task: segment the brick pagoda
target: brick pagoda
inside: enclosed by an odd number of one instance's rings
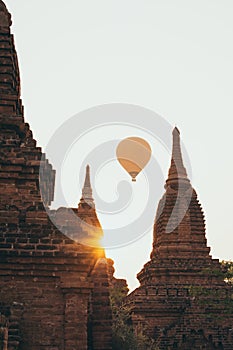
[[[207,246],[205,234],[205,221],[203,212],[195,191],[190,184],[182,159],[179,130],[175,128],[173,132],[173,147],[171,164],[165,187],[165,193],[159,203],[154,225],[154,231],[153,248],[150,261],[146,264],[138,275],[140,286],[128,296],[128,301],[132,307],[132,321],[136,330],[143,328],[146,334],[155,340],[159,350],[182,349],[190,350],[205,349],[221,349],[228,350],[233,349],[233,290],[224,281],[219,261],[210,256],[210,250]]]
[[[2,1],[0,0],[0,348],[6,350],[71,350],[76,349],[111,350],[111,313],[108,288],[108,270],[104,250],[87,244],[76,243],[61,232],[53,222],[59,217],[59,225],[63,226],[67,223],[62,221],[62,214],[65,218],[68,211],[79,218],[75,224],[75,238],[95,239],[95,243],[102,237],[102,230],[95,211],[91,189],[89,167],[88,168],[81,201],[77,209],[61,209],[50,213],[48,208],[53,199],[55,172],[36,143],[28,124],[24,120],[24,114],[20,96],[20,77],[13,36],[10,31],[11,17]],[[43,197],[42,201],[39,183],[39,169],[42,161],[44,176],[41,185]],[[52,223],[49,216],[54,218]]]

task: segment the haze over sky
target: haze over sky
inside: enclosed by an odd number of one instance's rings
[[[191,160],[192,172],[192,184],[197,191],[205,213],[207,222],[207,239],[213,256],[222,259],[233,259],[233,235],[232,208],[233,188],[232,184],[233,164],[232,159],[233,139],[232,135],[233,121],[233,4],[232,0],[140,0],[106,0],[90,1],[70,0],[66,1],[56,0],[4,0],[13,16],[13,29],[20,66],[22,86],[22,97],[25,108],[25,118],[30,125],[38,145],[44,148],[56,129],[65,121],[77,113],[92,106],[115,102],[136,104],[155,111],[171,124],[179,127],[187,151]],[[116,276],[127,278],[131,289],[137,285],[136,275],[149,258],[152,240],[152,232],[150,232],[135,243],[123,248],[107,250],[107,255],[115,260]],[[107,201],[111,201],[111,186],[115,189],[117,182],[121,177],[127,180],[127,174],[115,173],[115,168],[102,170],[102,180],[97,177],[96,185],[100,195]],[[67,199],[70,206],[77,206],[81,191],[73,181],[68,181],[65,186],[68,195]],[[161,161],[161,168],[165,179],[169,164],[169,156],[161,157],[158,146],[153,150]],[[135,189],[135,200],[138,204],[138,210],[143,199]],[[95,137],[89,137],[84,147],[94,146]],[[146,189],[146,183],[142,176],[137,189]],[[124,130],[122,135],[119,130],[119,138],[135,130]],[[162,182],[157,182],[161,197],[163,191]],[[108,130],[101,137],[108,137],[114,130]],[[159,199],[155,198],[155,209]],[[104,175],[109,181],[103,181]]]

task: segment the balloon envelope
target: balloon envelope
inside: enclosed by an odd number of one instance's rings
[[[121,141],[118,145],[116,152],[118,161],[122,166],[130,175],[132,177],[132,181],[136,181],[136,177],[147,164],[149,162],[151,155],[151,148],[147,141],[141,138],[137,137],[130,137]]]

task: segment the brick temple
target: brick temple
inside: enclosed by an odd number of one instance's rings
[[[150,261],[146,264],[137,276],[141,286],[128,296],[128,302],[132,308],[132,320],[135,330],[143,328],[146,334],[155,340],[159,350],[177,349],[181,350],[216,349],[233,350],[233,290],[224,281],[219,261],[210,257],[210,250],[207,246],[205,231],[205,221],[203,212],[195,191],[192,187],[183,163],[180,144],[180,133],[176,127],[173,131],[173,146],[171,164],[165,186],[165,193],[159,203],[154,225],[153,248]]]
[[[102,235],[102,230],[95,211],[90,180],[90,170],[88,166],[81,200],[77,208],[61,208],[48,214],[49,206],[53,200],[55,173],[45,156],[37,145],[29,126],[24,120],[24,114],[20,96],[20,79],[17,56],[14,44],[14,39],[10,31],[11,17],[2,1],[0,1],[0,349],[9,350],[58,350],[89,349],[110,350],[112,333],[111,328],[111,312],[109,299],[107,262],[103,248],[92,248],[90,244],[76,243],[60,232],[57,227],[67,225],[65,229],[74,231],[79,240],[95,240],[95,244]],[[41,185],[43,198],[41,198],[39,183],[39,172],[41,161],[45,181]],[[57,224],[51,223],[50,215]],[[72,215],[72,220],[67,224],[68,219]],[[81,220],[75,220],[76,214]]]
[[[92,193],[90,167],[87,165],[81,200],[76,208],[60,208],[56,210],[49,209],[54,196],[55,172],[35,140],[29,126],[24,120],[24,113],[20,95],[20,79],[17,56],[11,31],[11,17],[2,1],[0,0],[0,350],[112,350],[112,315],[110,301],[111,288],[118,284],[126,289],[125,281],[114,279],[113,261],[106,259],[104,250],[100,244],[103,232],[97,216]],[[165,187],[165,193],[159,204],[154,226],[154,241],[150,260],[138,275],[140,286],[127,297],[127,302],[132,309],[131,319],[135,332],[142,332],[152,339],[160,350],[197,350],[202,349],[233,350],[233,325],[232,288],[224,282],[219,261],[211,257],[205,235],[205,218],[195,191],[192,187],[182,160],[179,129],[175,128],[173,132],[173,148],[171,164]]]

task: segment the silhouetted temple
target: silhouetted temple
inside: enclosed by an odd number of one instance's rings
[[[159,349],[184,349],[188,350],[207,349],[233,349],[233,313],[232,288],[224,282],[219,262],[209,255],[210,250],[207,246],[205,234],[205,221],[203,212],[195,191],[192,187],[186,173],[181,154],[179,129],[175,128],[173,132],[173,147],[171,164],[165,187],[165,193],[159,203],[154,226],[154,232],[153,249],[151,255],[151,259],[137,276],[141,286],[129,295],[128,300],[132,307],[132,321],[136,330],[143,326],[147,335],[154,339]]]
[[[60,208],[56,210],[49,210],[54,194],[55,172],[33,138],[29,125],[24,120],[24,113],[20,96],[20,80],[18,64],[13,37],[10,31],[11,17],[2,1],[0,0],[0,350],[112,350],[112,314],[110,302],[110,290],[117,284],[126,290],[125,280],[114,279],[113,261],[106,259],[104,251],[99,244],[103,234],[96,212],[92,192],[89,166],[87,166],[81,200],[76,208]],[[154,226],[154,241],[150,260],[138,275],[140,286],[127,297],[127,302],[132,308],[131,320],[136,333],[142,331],[155,341],[158,349],[165,350],[233,349],[233,326],[232,287],[224,282],[219,261],[212,258],[206,241],[204,216],[195,191],[190,184],[182,159],[179,130],[175,128],[173,132],[173,148],[171,164],[165,187],[166,191],[159,204]]]
[[[108,280],[107,263],[103,249],[93,248],[76,243],[62,234],[50,220],[42,202],[48,207],[53,199],[55,173],[36,143],[28,124],[24,122],[23,109],[20,97],[20,80],[17,57],[13,37],[10,32],[11,17],[2,1],[0,0],[0,349],[9,350],[38,350],[111,349],[111,312],[108,291]],[[78,209],[60,209],[61,216],[54,211],[50,213],[54,220],[58,217],[62,226],[62,218],[73,213],[73,221],[67,225],[67,230],[75,229],[75,234],[84,239],[89,235],[88,224],[92,225],[91,240],[95,236],[96,241],[101,238],[102,232],[94,207],[91,191],[90,176],[88,167],[82,197]],[[41,159],[43,163],[44,181],[41,185],[43,197],[42,201],[39,184],[39,172]],[[82,219],[74,221],[76,215]]]

